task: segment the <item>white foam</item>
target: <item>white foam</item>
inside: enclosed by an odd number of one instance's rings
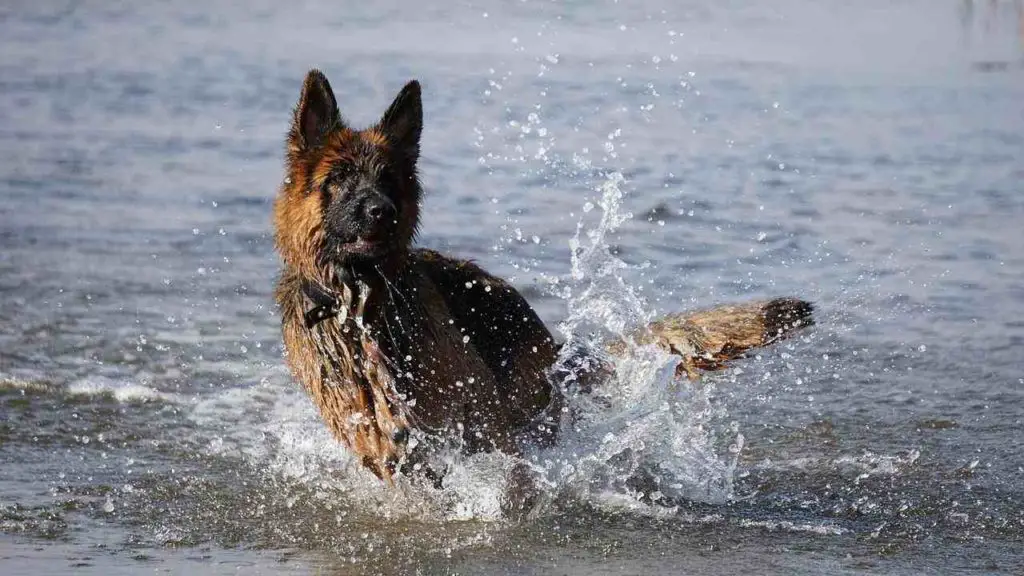
[[[172,403],[181,403],[182,399],[179,395],[160,391],[151,387],[125,380],[113,379],[101,376],[93,376],[77,380],[67,384],[66,393],[72,395],[97,396],[109,395],[119,402],[124,403],[156,401]]]
[[[4,374],[0,373],[0,389],[40,392],[45,392],[53,390],[53,386],[46,383],[40,379],[20,379],[8,376]]]
[[[915,464],[920,456],[920,452],[916,450],[911,450],[905,453],[893,455],[877,454],[866,451],[858,455],[841,455],[833,458],[827,457],[804,457],[782,460],[765,460],[757,464],[757,468],[764,470],[783,471],[796,471],[833,470],[849,476],[855,476],[856,482],[871,476],[890,476],[897,475]]]
[[[827,536],[841,535],[849,531],[837,526],[829,524],[797,523],[786,521],[756,520],[742,519],[738,522],[740,527],[749,528],[760,528],[772,531],[778,531],[808,533]]]

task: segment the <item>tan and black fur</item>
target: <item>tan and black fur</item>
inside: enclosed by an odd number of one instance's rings
[[[289,367],[311,396],[332,433],[372,471],[388,482],[407,455],[411,429],[455,440],[468,452],[498,450],[516,454],[524,443],[550,443],[556,430],[536,420],[560,398],[548,375],[558,356],[558,345],[528,303],[512,286],[468,261],[413,247],[422,193],[416,170],[422,121],[420,85],[414,81],[405,86],[377,124],[363,130],[352,129],[339,115],[334,94],[325,76],[315,69],[307,75],[287,140],[287,175],[274,206],[275,243],[284,265],[275,295],[280,308]],[[698,369],[719,369],[751,347],[766,345],[811,322],[811,305],[796,299],[778,299],[665,318],[637,332],[638,343],[654,342],[681,356],[681,372],[696,378]],[[614,353],[625,350],[621,344],[609,346]]]

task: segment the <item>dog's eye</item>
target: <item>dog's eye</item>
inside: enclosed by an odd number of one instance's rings
[[[378,180],[383,188],[386,190],[396,190],[398,182],[397,177],[391,169],[387,168],[383,168],[379,173]]]
[[[335,169],[323,184],[322,191],[330,195],[335,196],[341,194],[348,188],[354,172],[346,167]]]
[[[345,188],[355,174],[355,170],[348,166],[339,166],[333,170],[328,180],[329,185],[331,185],[341,189]]]

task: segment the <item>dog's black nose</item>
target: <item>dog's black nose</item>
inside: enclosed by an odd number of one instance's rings
[[[372,221],[388,221],[393,220],[396,212],[394,204],[387,198],[378,194],[366,201],[364,208],[365,214],[368,219]]]

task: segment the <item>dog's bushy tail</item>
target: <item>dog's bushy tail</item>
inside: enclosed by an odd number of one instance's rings
[[[693,379],[699,378],[699,370],[718,370],[726,367],[726,362],[744,356],[750,349],[768,345],[788,337],[796,331],[813,324],[814,304],[795,298],[778,298],[774,300],[749,302],[668,316],[652,323],[634,339],[639,343],[656,343],[670,352],[683,357],[679,369]],[[618,352],[621,346],[613,346],[611,352]]]

